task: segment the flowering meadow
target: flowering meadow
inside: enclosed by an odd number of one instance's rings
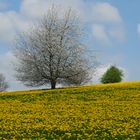
[[[53,140],[118,140],[140,140],[140,82],[127,82],[129,83],[91,85],[90,86],[72,87],[64,88],[52,90],[37,90],[29,91],[7,92],[0,93],[0,140],[19,140],[23,139],[46,140],[44,139]]]

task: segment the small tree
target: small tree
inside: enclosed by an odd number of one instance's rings
[[[123,75],[123,71],[114,66],[112,66],[108,69],[107,70],[103,75],[101,79],[101,83],[105,83],[103,84],[110,83],[115,83],[123,81],[122,80]]]
[[[6,83],[5,78],[2,73],[1,75],[0,73],[0,92],[3,92],[4,91],[9,87],[7,81]]]

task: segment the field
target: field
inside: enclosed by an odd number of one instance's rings
[[[51,90],[40,90],[28,91],[10,92],[0,93],[0,140],[11,139],[23,139],[46,140],[44,139],[52,140],[56,139],[57,140],[109,140],[140,140],[140,82],[129,82],[127,83],[114,84],[98,85],[93,85],[87,86],[66,88]]]

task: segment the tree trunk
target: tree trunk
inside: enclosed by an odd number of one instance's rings
[[[51,89],[55,89],[56,87],[56,81],[51,81]]]

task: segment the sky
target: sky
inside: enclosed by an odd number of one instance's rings
[[[101,65],[97,69],[96,75],[93,76],[93,83],[98,83],[101,76],[107,69],[111,65],[115,65],[124,71],[124,81],[135,81],[140,80],[140,13],[140,0],[131,1],[125,0],[9,0],[0,0],[0,73],[3,73],[10,86],[9,91],[18,90],[29,89],[22,84],[18,81],[16,81],[14,67],[14,62],[16,60],[12,53],[12,50],[14,46],[14,41],[16,37],[17,33],[26,31],[33,23],[46,13],[48,8],[53,4],[58,5],[62,9],[66,9],[70,7],[77,12],[85,28],[85,41],[86,45],[96,51],[97,58]]]

